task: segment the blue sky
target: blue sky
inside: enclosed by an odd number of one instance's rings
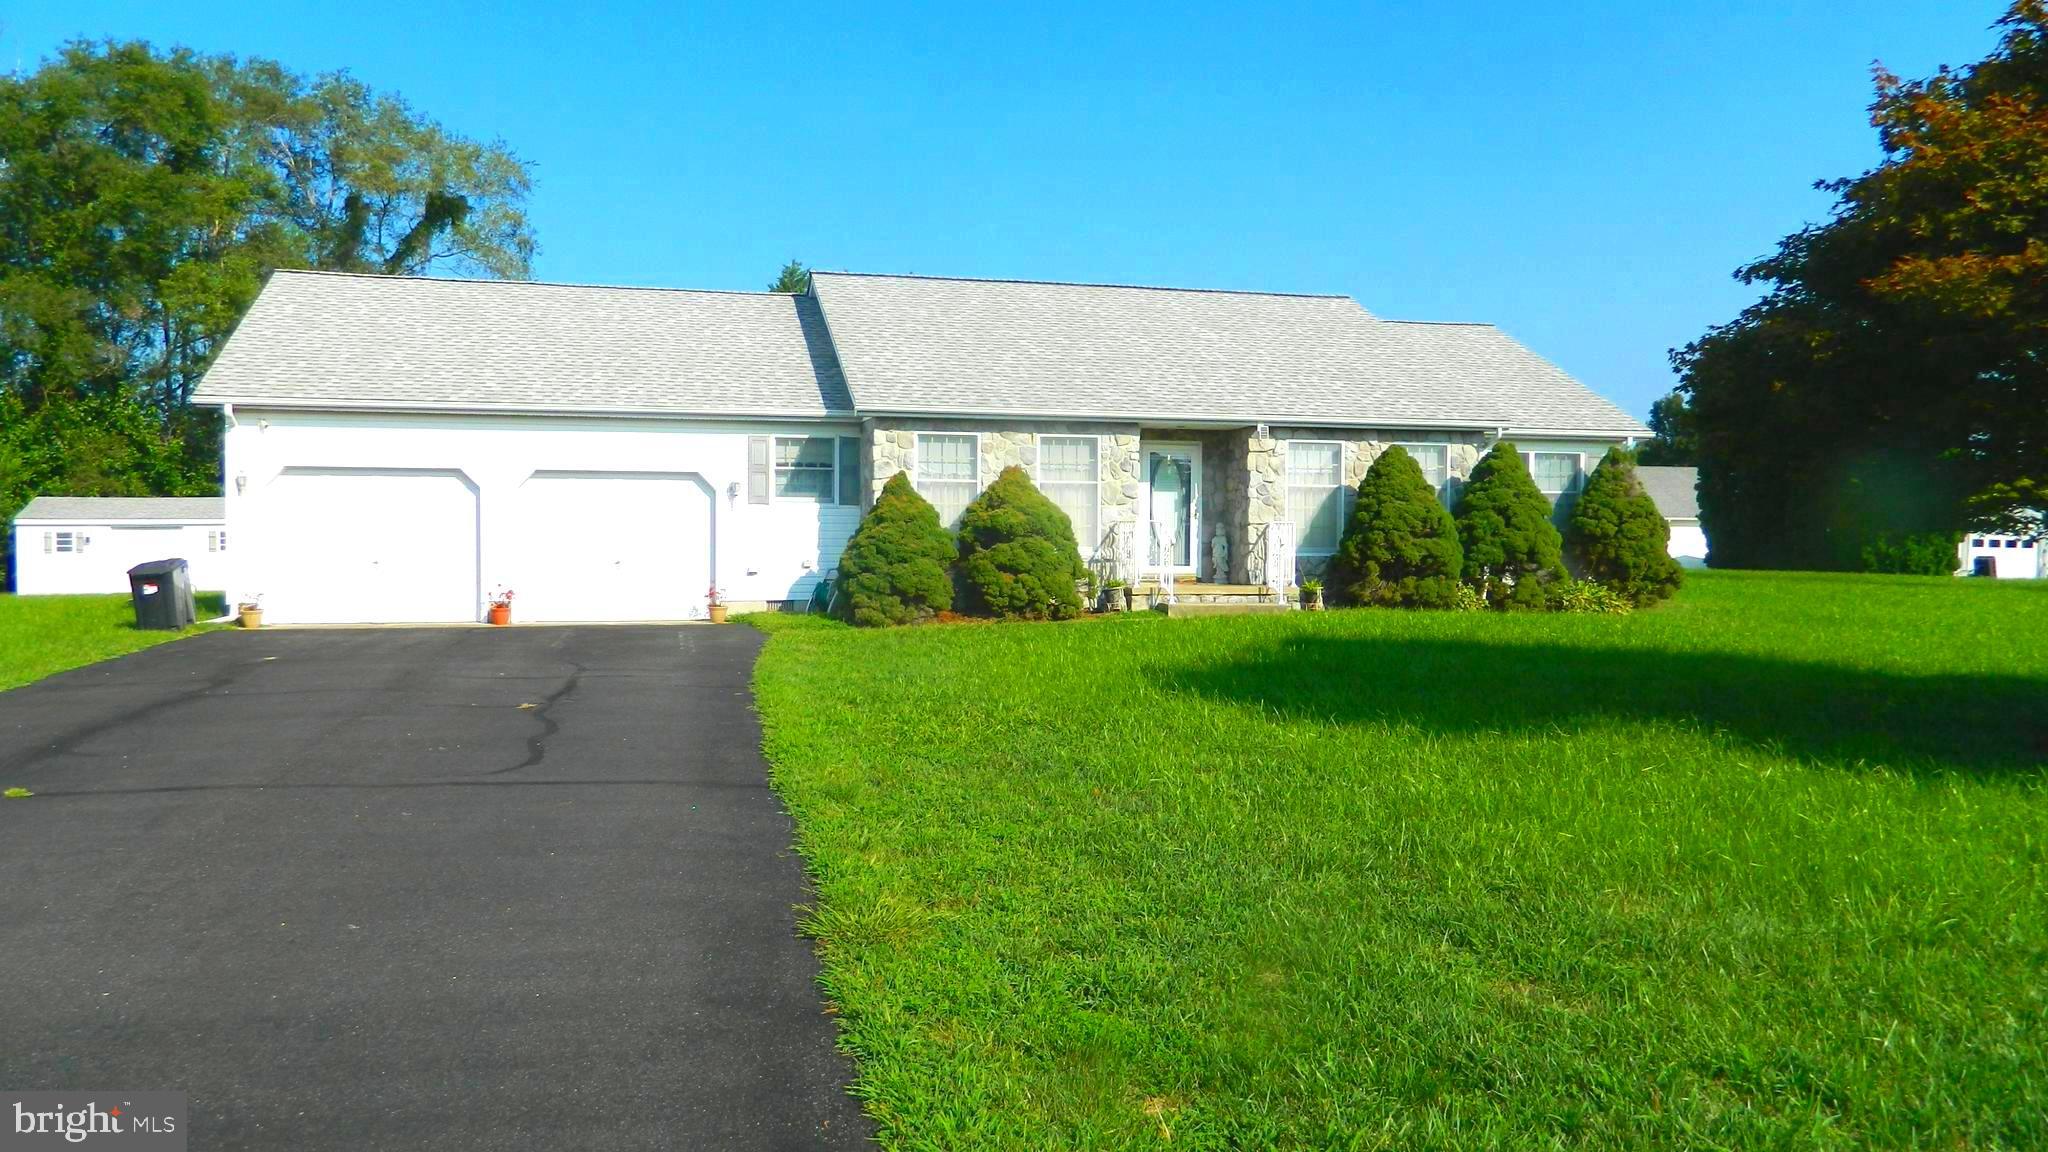
[[[67,39],[113,37],[276,58],[303,72],[346,69],[468,135],[501,137],[534,166],[539,277],[567,281],[759,289],[791,255],[820,268],[1347,293],[1383,317],[1492,321],[1639,415],[1673,383],[1665,354],[1753,299],[1728,273],[1829,207],[1813,181],[1867,169],[1878,157],[1866,116],[1873,59],[1907,76],[1980,58],[1993,46],[1999,0],[1892,0],[1882,3],[1371,4],[1253,13],[1249,6],[903,7],[871,2],[839,16],[809,6],[413,5],[336,24],[333,5],[41,2],[0,13],[0,66],[31,66]]]

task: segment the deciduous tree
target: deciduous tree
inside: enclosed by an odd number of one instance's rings
[[[1775,254],[1739,271],[1742,281],[1770,286],[1766,298],[1673,355],[1698,436],[1702,515],[1717,566],[1855,568],[1877,538],[1952,533],[1966,525],[2018,528],[2025,508],[2048,502],[2048,125],[2048,11],[2040,0],[2020,0],[2006,13],[1998,49],[1978,64],[1910,82],[1879,69],[1872,115],[1885,159],[1864,175],[1823,185],[1839,197],[1833,217],[1783,240]]]
[[[217,419],[186,406],[191,391],[272,267],[415,273],[442,267],[483,276],[526,276],[535,245],[522,208],[529,187],[525,168],[502,144],[468,141],[342,73],[303,78],[272,62],[157,51],[142,43],[78,43],[27,75],[0,77],[0,414],[0,522],[34,494],[180,494],[218,490]]]

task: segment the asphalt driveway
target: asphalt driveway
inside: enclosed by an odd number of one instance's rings
[[[0,694],[0,787],[29,787],[34,798],[0,801],[0,1087],[188,1092],[192,1148],[793,1148],[861,1146],[867,1134],[791,908],[806,896],[788,819],[767,787],[747,682],[761,637],[748,627],[632,627],[274,631],[202,635]]]

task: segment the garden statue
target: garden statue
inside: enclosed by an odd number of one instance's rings
[[[1219,524],[1212,538],[1210,546],[1212,564],[1211,569],[1211,580],[1218,582],[1228,581],[1228,544],[1227,533],[1224,525]]]

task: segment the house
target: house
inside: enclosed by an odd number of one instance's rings
[[[1958,575],[1991,577],[2005,579],[2037,579],[2048,577],[2048,561],[2044,561],[2044,539],[2039,532],[2029,535],[1971,532],[1958,545]]]
[[[217,591],[226,587],[228,535],[221,497],[191,498],[61,497],[44,496],[31,500],[14,518],[15,592],[25,595],[71,593],[128,593],[128,569],[145,561],[175,558],[186,559],[194,588]]]
[[[1700,523],[1697,496],[1697,469],[1693,467],[1659,466],[1638,466],[1637,473],[1644,487],[1666,520],[1670,530],[1667,552],[1685,567],[1705,568],[1708,549],[1706,537]]]
[[[227,520],[237,542],[231,595],[262,599],[270,621],[477,621],[495,590],[511,589],[523,621],[701,618],[713,586],[736,611],[808,599],[884,481],[904,471],[949,521],[1005,466],[1021,465],[1068,513],[1092,565],[1136,578],[1274,585],[1317,566],[1335,549],[1347,495],[1385,445],[1403,443],[1448,494],[1495,439],[1513,438],[1553,497],[1573,493],[1606,448],[1647,434],[1643,425],[1490,325],[1383,321],[1347,297],[817,272],[802,295],[275,272],[193,397],[223,410]]]

